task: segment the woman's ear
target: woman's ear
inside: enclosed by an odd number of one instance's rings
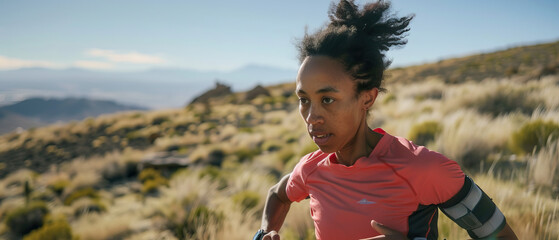
[[[373,88],[373,89],[362,91],[361,94],[364,100],[363,103],[363,107],[365,110],[369,110],[371,108],[375,101],[378,95],[379,90],[377,89],[379,88]]]

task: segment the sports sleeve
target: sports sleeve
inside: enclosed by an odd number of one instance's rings
[[[474,183],[472,179],[466,176],[463,185],[457,194],[447,201],[439,205],[441,211],[460,226],[468,231],[468,234],[474,239],[483,239],[495,236],[506,224],[506,220],[503,214],[488,195],[484,192]]]
[[[306,157],[304,157],[295,167],[290,176],[287,183],[286,189],[286,193],[289,200],[299,202],[304,199],[309,195],[306,185],[303,172]]]

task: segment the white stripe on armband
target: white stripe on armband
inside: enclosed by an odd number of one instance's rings
[[[504,216],[502,212],[498,209],[500,208],[495,208],[495,211],[491,218],[479,228],[474,229],[470,230],[476,235],[481,238],[484,238],[488,236],[493,233],[500,227],[504,220]]]
[[[473,209],[477,205],[480,200],[482,196],[482,192],[477,185],[472,182],[470,190],[467,196],[459,203],[454,206],[447,208],[443,209],[445,213],[454,219],[459,219],[459,218],[464,216]]]

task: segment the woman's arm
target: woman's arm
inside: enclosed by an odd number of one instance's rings
[[[511,227],[510,227],[507,222],[506,224],[502,230],[497,234],[497,239],[510,240],[518,240],[518,239]]]
[[[290,173],[282,178],[279,182],[270,189],[267,198],[264,210],[263,212],[261,228],[267,233],[263,239],[277,239],[273,237],[277,235],[277,233],[283,224],[292,202],[288,199],[286,192],[286,188]]]

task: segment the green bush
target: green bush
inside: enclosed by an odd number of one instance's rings
[[[152,168],[148,168],[144,169],[139,173],[138,178],[142,183],[148,181],[146,180],[151,180],[156,179],[161,177],[161,175],[160,171],[157,170]]]
[[[253,159],[256,156],[260,154],[261,154],[261,152],[259,148],[250,148],[252,149],[246,148],[241,148],[237,150],[234,153],[238,158],[240,162],[243,162],[249,160],[249,161]]]
[[[434,121],[427,121],[414,126],[411,128],[408,138],[416,144],[419,145],[425,145],[432,141],[434,141],[436,137],[442,130],[442,128],[438,122]]]
[[[88,197],[92,199],[97,199],[100,197],[98,193],[95,189],[88,187],[89,188],[80,189],[74,192],[73,192],[65,198],[64,203],[64,204],[68,206],[78,199],[85,197]]]
[[[52,191],[58,195],[61,195],[66,187],[68,186],[70,182],[67,180],[58,180],[48,185],[48,188],[52,190]]]
[[[543,120],[534,120],[536,121],[529,122],[525,124],[517,131],[513,133],[510,139],[509,146],[512,151],[518,154],[522,154],[531,153],[535,147],[537,152],[544,147],[550,137],[552,141],[559,138],[559,124],[551,121],[544,122]]]
[[[280,143],[277,141],[265,141],[262,145],[262,150],[265,151],[272,152],[280,150],[282,148],[281,143]]]
[[[161,186],[168,186],[168,180],[162,177],[157,177],[159,178],[150,179],[145,181],[142,186],[142,192],[145,193],[153,193],[157,192],[158,188]]]
[[[245,210],[251,209],[257,206],[260,201],[260,195],[254,191],[250,191],[246,190],[248,191],[243,191],[233,195],[232,199],[234,203],[239,205]]]
[[[158,170],[151,168],[147,168],[143,170],[142,170],[138,176],[138,179],[143,183],[142,188],[142,192],[146,194],[150,193],[154,193],[157,192],[158,188],[163,185],[168,186],[168,180],[162,176]]]
[[[12,233],[22,236],[30,232],[35,229],[39,228],[43,225],[44,221],[44,217],[48,214],[49,211],[46,204],[43,202],[32,202],[27,205],[16,209],[12,211],[7,214],[5,222],[8,227]]]
[[[152,125],[159,125],[165,122],[171,121],[169,120],[171,119],[167,116],[161,116],[154,118],[152,122]]]
[[[69,240],[75,239],[72,235],[72,230],[70,226],[66,220],[57,220],[46,224],[42,227],[33,231],[29,234],[24,237],[23,240]]]

